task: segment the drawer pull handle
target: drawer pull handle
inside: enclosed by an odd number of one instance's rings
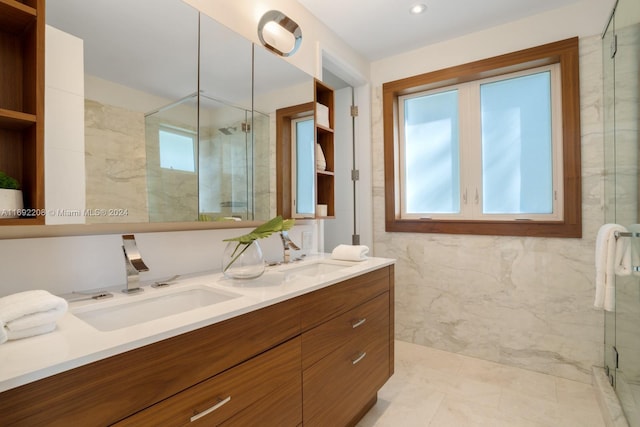
[[[365,323],[367,319],[366,318],[362,318],[362,319],[355,321],[352,324],[352,328],[354,329],[360,326]]]
[[[364,359],[366,355],[366,352],[361,352],[356,359],[352,360],[352,364],[355,365]]]
[[[228,396],[226,399],[220,400],[214,405],[211,407],[195,415],[190,418],[190,422],[193,422],[205,416],[218,409],[227,403],[231,400],[231,396]]]

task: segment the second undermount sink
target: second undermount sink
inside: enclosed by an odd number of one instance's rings
[[[351,265],[336,264],[327,262],[313,262],[315,263],[306,264],[292,268],[287,269],[284,271],[285,275],[319,276],[328,274],[350,267]]]
[[[109,305],[99,307],[85,306],[70,310],[72,314],[101,331],[111,331],[199,308],[216,304],[240,297],[242,295],[199,286],[186,289],[172,290],[163,290],[163,295],[138,295],[107,303]]]

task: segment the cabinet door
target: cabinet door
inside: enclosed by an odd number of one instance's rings
[[[390,357],[389,328],[389,310],[379,313],[379,319],[372,319],[374,323],[379,323],[380,327],[372,328],[356,337],[324,358],[303,371],[303,418],[305,426],[319,426],[323,427],[328,425],[343,426],[352,424],[369,402],[375,399],[378,390],[390,376],[389,361]]]
[[[127,426],[156,425],[165,427],[186,425],[201,426],[218,425],[266,396],[300,380],[299,370],[300,346],[300,338],[298,337],[273,349],[180,393],[126,419],[116,425],[120,427]],[[293,401],[302,399],[300,394],[285,396]],[[254,410],[252,415],[259,418],[262,416]],[[291,390],[295,393],[295,387]]]

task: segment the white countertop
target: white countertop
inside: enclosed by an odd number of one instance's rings
[[[114,297],[106,300],[70,303],[70,309],[57,323],[57,330],[47,334],[8,342],[0,345],[0,392],[152,343],[238,316],[336,283],[392,264],[395,260],[383,258],[372,258],[359,262],[338,261],[330,259],[329,255],[316,255],[292,264],[269,267],[261,277],[251,280],[234,280],[224,278],[221,273],[204,274],[185,276],[164,290],[144,286],[145,292],[133,295],[126,295],[116,291]],[[132,301],[136,297],[147,298],[177,289],[194,286],[209,287],[229,293],[240,294],[237,298],[112,331],[99,331],[71,313],[89,306],[111,305],[124,300]],[[313,277],[287,273],[286,272],[317,261],[345,265],[342,269]]]

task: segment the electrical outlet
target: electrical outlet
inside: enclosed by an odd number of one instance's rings
[[[304,231],[306,232],[302,232],[302,249],[306,250],[311,249],[312,245],[312,233],[309,231]]]

